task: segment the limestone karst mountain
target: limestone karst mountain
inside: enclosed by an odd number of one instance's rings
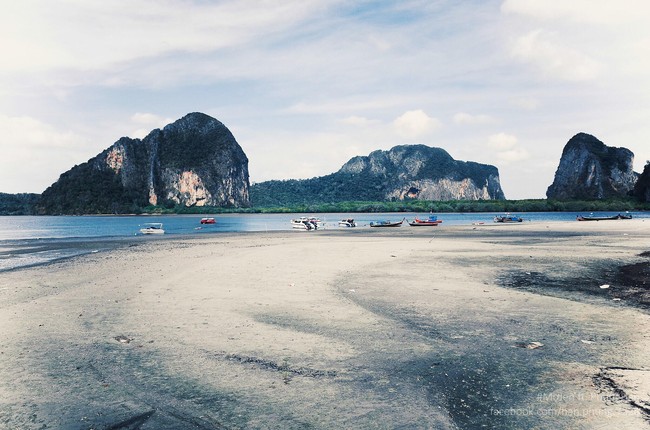
[[[251,186],[251,201],[254,206],[264,206],[321,203],[359,200],[370,201],[402,200],[407,199],[434,200],[477,200],[504,199],[505,197],[500,185],[498,169],[490,165],[455,160],[443,149],[420,145],[400,145],[387,151],[377,150],[366,156],[353,157],[337,172],[325,176],[302,180],[267,181]]]
[[[634,154],[626,148],[609,147],[595,137],[585,133],[578,133],[569,140],[563,150],[553,183],[548,189],[546,194],[549,199],[567,200],[572,199],[598,199],[622,197],[628,196],[633,189],[638,176],[633,170],[633,164]]]
[[[87,162],[76,166],[61,175],[58,180],[42,193],[38,206],[39,213],[56,214],[126,213],[148,205],[172,206],[177,205],[192,206],[249,207],[249,186],[248,159],[230,131],[220,121],[201,113],[191,113],[162,129],[153,130],[142,140],[123,137],[107,149]]]

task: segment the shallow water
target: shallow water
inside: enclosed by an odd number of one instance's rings
[[[139,230],[148,223],[163,223],[166,238],[172,235],[197,235],[244,232],[286,231],[292,229],[290,220],[305,214],[225,214],[213,215],[217,222],[212,225],[202,225],[199,220],[206,215],[115,216],[0,216],[0,271],[40,264],[106,249],[105,240],[122,240],[142,236]],[[415,217],[426,218],[430,214],[416,213],[329,213],[325,214],[311,214],[323,220],[323,229],[347,229],[337,225],[340,219],[354,218],[359,228],[367,228],[371,222],[384,221],[398,221],[404,218],[411,220]],[[449,225],[470,225],[474,223],[492,224],[495,216],[502,213],[444,213],[437,216],[443,222],[441,226],[420,228],[442,228]],[[555,222],[575,220],[577,214],[573,212],[532,212],[517,214],[527,222]],[[633,213],[634,218],[650,218],[649,213]],[[598,212],[599,216],[614,215],[618,212]],[[410,228],[405,222],[402,228]]]
[[[138,230],[148,223],[163,223],[166,234],[199,234],[225,232],[242,232],[291,230],[290,220],[305,214],[223,214],[214,216],[218,222],[212,225],[201,225],[200,220],[204,215],[123,216],[0,216],[0,246],[8,240],[58,238],[119,237],[126,237],[140,234]],[[313,214],[323,220],[325,228],[338,228],[338,220],[353,217],[361,228],[372,222],[387,220],[398,221],[403,218],[410,220],[417,216],[426,218],[429,214],[407,213],[364,213],[358,214],[339,213]],[[501,213],[445,213],[437,215],[444,225],[456,225],[471,224],[475,222],[492,223],[494,217]],[[517,214],[527,222],[574,221],[577,214],[573,212],[531,212]],[[648,213],[632,213],[635,218],[650,217]],[[614,215],[618,212],[599,212],[599,216]]]

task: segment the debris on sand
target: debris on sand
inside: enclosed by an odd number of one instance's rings
[[[126,344],[130,343],[133,339],[134,338],[130,338],[124,335],[119,335],[114,337],[114,339],[120,343]]]
[[[519,342],[515,343],[515,347],[529,349],[536,349],[544,346],[544,344],[540,342],[535,341],[533,342],[528,342],[530,343],[523,342]]]

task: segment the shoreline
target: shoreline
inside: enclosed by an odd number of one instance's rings
[[[624,289],[611,280],[618,276],[613,267],[648,262],[650,223],[632,219],[624,224],[557,222],[517,225],[451,226],[444,228],[249,232],[119,241],[123,246],[46,265],[0,272],[0,380],[0,423],[14,428],[118,428],[126,426],[220,428],[342,428],[346,427],[521,428],[647,428],[650,398],[644,390],[649,385],[650,314],[631,299],[611,300]]]

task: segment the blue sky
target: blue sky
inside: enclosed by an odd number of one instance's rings
[[[402,144],[419,143],[444,149],[457,159],[497,165],[506,197],[513,199],[545,197],[566,142],[579,131],[592,134],[610,146],[626,147],[635,153],[635,171],[641,171],[650,153],[650,1],[636,0],[346,1],[287,0],[283,1],[118,0],[3,1],[0,32],[0,192],[41,192],[66,170],[88,160],[123,136],[140,137],[193,111],[204,112],[222,121],[232,132],[248,156],[251,181],[321,176],[338,170],[349,158]]]

